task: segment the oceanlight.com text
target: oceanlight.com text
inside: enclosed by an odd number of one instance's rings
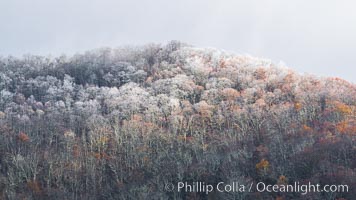
[[[196,181],[198,182],[179,182],[176,184],[169,183],[165,185],[165,190],[173,192],[173,191],[190,193],[191,192],[204,193],[208,194],[212,192],[231,193],[257,192],[280,193],[299,193],[304,195],[310,192],[324,192],[329,193],[340,192],[345,193],[349,191],[349,186],[341,184],[340,185],[332,184],[320,185],[322,184],[313,184],[310,182],[303,184],[296,182],[292,184],[274,184],[276,185],[267,184],[263,182],[244,184],[237,182],[226,183],[224,182],[220,182],[216,184],[210,184],[203,182]]]

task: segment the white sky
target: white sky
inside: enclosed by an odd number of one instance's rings
[[[272,59],[276,63],[282,61],[295,70],[302,73],[310,73],[322,76],[337,76],[356,83],[356,2],[351,0],[215,0],[116,0],[0,0],[0,55],[4,56],[11,55],[20,56],[27,53],[45,55],[58,55],[62,53],[71,54],[105,46],[114,47],[130,44],[144,44],[153,42],[164,43],[171,40],[178,40],[201,47],[213,47],[243,54]]]

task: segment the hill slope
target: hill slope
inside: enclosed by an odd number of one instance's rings
[[[351,189],[348,193],[333,193],[335,198],[355,199],[356,162],[355,133],[356,85],[337,78],[318,78],[308,75],[301,75],[283,66],[279,66],[270,61],[246,56],[233,55],[214,49],[201,49],[177,42],[172,42],[166,45],[151,45],[113,49],[100,49],[69,57],[48,58],[36,56],[26,56],[21,59],[10,57],[0,59],[0,156],[1,170],[0,179],[2,195],[10,199],[18,199],[27,195],[34,199],[157,199],[161,198],[196,199],[207,199],[206,193],[166,191],[164,185],[168,183],[203,181],[210,184],[236,181],[245,185],[262,181],[269,184],[284,184],[298,182],[308,182],[324,184],[348,184]],[[296,199],[300,198],[325,199],[330,193],[309,193],[303,196],[299,193],[259,193],[255,191],[240,193],[218,193],[207,195],[219,198],[262,199],[279,197]]]

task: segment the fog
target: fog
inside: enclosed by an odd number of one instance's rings
[[[34,0],[28,1],[22,0],[0,0],[0,55],[5,56],[9,55],[20,56],[27,53],[43,55],[50,55],[71,54],[105,46],[114,47],[125,45],[139,45],[149,43],[164,43],[171,40],[179,40],[200,47],[212,47],[242,54],[248,54],[253,56],[272,59],[276,63],[282,61],[288,66],[301,73],[309,73],[321,76],[336,76],[356,83],[356,36],[356,13],[353,9],[356,5],[353,1],[314,1],[300,0],[296,1],[274,0],[260,0],[238,1],[218,0],[214,1],[204,0],[181,0],[177,1],[161,0],[132,0],[128,1],[116,0]]]

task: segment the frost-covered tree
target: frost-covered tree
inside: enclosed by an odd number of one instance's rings
[[[317,78],[311,75],[301,75],[280,64],[276,64],[269,60],[242,55],[236,55],[215,49],[198,48],[176,41],[164,45],[156,44],[115,48],[102,48],[71,56],[47,57],[27,55],[22,58],[0,57],[0,199],[120,199],[259,199],[283,198],[288,199],[329,199],[326,193],[301,195],[297,193],[279,194],[263,193],[211,194],[167,192],[162,186],[169,183],[199,180],[211,184],[234,181],[245,184],[261,182],[282,184],[291,181],[325,183],[353,185],[355,178],[355,137],[356,85],[338,78]],[[350,193],[333,193],[333,198],[355,199],[355,188],[350,188]]]

